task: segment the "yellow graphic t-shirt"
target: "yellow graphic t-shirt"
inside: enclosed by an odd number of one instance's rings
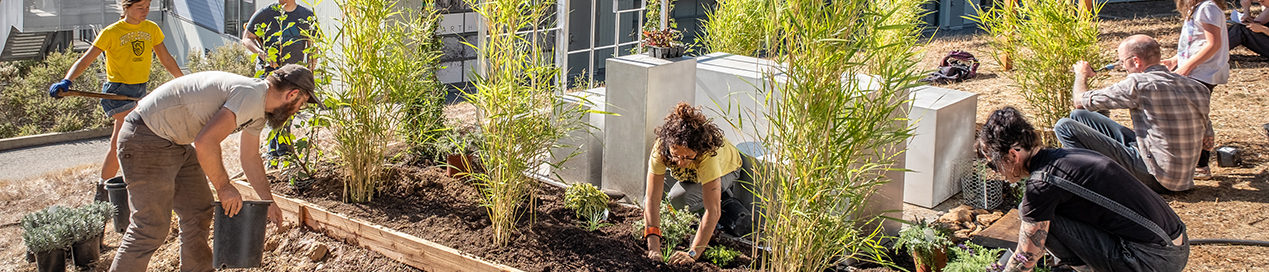
[[[150,66],[153,54],[153,47],[163,41],[164,36],[160,28],[154,22],[147,20],[135,25],[121,20],[103,29],[92,45],[105,51],[108,81],[127,84],[138,84],[149,81]]]
[[[649,173],[660,175],[665,173],[667,169],[674,178],[680,181],[704,184],[715,180],[727,174],[740,169],[742,162],[738,149],[731,143],[728,140],[724,139],[723,145],[718,148],[715,155],[706,157],[700,158],[694,163],[693,167],[681,168],[676,165],[667,165],[662,162],[660,150],[660,145],[663,143],[658,139],[654,145],[653,150],[650,155],[649,164]]]

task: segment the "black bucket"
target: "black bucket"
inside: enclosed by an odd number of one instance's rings
[[[71,248],[72,259],[75,265],[82,268],[90,265],[94,262],[98,260],[101,254],[101,248],[102,239],[104,235],[104,230],[103,234],[74,243]]]
[[[35,257],[37,265],[37,271],[42,272],[65,271],[66,253],[65,249],[55,249],[47,251],[35,253]]]
[[[266,226],[269,220],[268,210],[273,201],[243,201],[243,206],[238,214],[231,218],[227,216],[220,202],[214,202],[215,212],[213,234],[213,267],[218,269],[231,268],[252,268],[261,266],[264,246]]]
[[[106,181],[104,187],[108,191],[110,201],[115,207],[117,212],[115,214],[113,222],[115,230],[119,233],[124,233],[130,223],[129,219],[130,213],[128,201],[128,194],[126,188],[126,184],[122,176],[112,178]]]

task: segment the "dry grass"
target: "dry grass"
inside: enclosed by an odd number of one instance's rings
[[[1245,155],[1243,167],[1221,168],[1212,163],[1215,180],[1197,181],[1195,188],[1187,192],[1163,196],[1187,224],[1191,239],[1217,238],[1269,240],[1269,214],[1264,213],[1269,207],[1269,154],[1269,143],[1261,124],[1268,123],[1269,103],[1264,97],[1264,90],[1269,84],[1269,61],[1242,47],[1230,51],[1232,71],[1229,84],[1217,87],[1213,95],[1211,116],[1218,145],[1240,146]],[[981,123],[993,110],[1006,106],[1014,106],[1026,112],[1030,111],[1013,82],[1001,74],[1000,66],[991,59],[985,40],[976,34],[933,39],[925,48],[927,52],[920,67],[933,69],[947,52],[958,49],[970,51],[984,61],[976,79],[943,87],[979,94],[977,120]],[[1174,56],[1181,23],[1169,1],[1148,1],[1122,4],[1112,4],[1103,9],[1103,15],[1129,19],[1103,19],[1100,39],[1104,54],[1111,57],[1121,39],[1136,34],[1147,34],[1161,42],[1164,57]],[[1259,247],[1207,245],[1193,247],[1187,271],[1269,271],[1269,248]],[[1122,124],[1132,126],[1127,110],[1114,110],[1111,117]],[[1098,87],[1122,80],[1126,73],[1115,70],[1109,79],[1093,84]]]

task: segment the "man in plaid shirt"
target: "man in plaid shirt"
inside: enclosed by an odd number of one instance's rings
[[[1123,40],[1118,49],[1119,64],[1130,73],[1124,80],[1099,90],[1088,91],[1087,79],[1095,74],[1087,62],[1081,61],[1072,66],[1076,77],[1073,93],[1074,110],[1069,118],[1064,118],[1055,124],[1054,129],[1063,146],[1093,150],[1109,157],[1131,172],[1141,181],[1156,192],[1183,191],[1193,187],[1194,167],[1199,159],[1201,150],[1210,150],[1214,133],[1208,118],[1210,95],[1202,83],[1170,71],[1160,63],[1160,47],[1157,41],[1147,35],[1135,35]],[[1132,131],[1093,110],[1129,109],[1133,125]]]

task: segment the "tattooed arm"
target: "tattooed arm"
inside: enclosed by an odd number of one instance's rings
[[[1036,265],[1043,253],[1045,240],[1047,238],[1050,221],[1034,222],[1028,222],[1024,219],[1021,224],[1018,245],[1015,251],[1016,253],[1014,257],[1009,259],[1004,271],[1008,272],[1021,271],[1031,271]]]

